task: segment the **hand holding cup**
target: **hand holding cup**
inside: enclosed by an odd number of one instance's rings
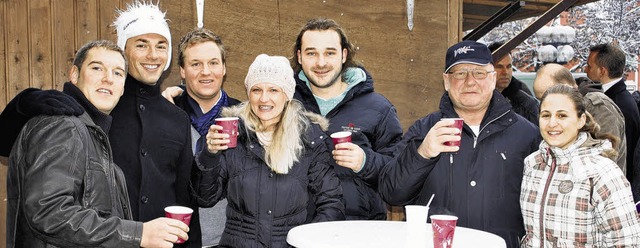
[[[205,137],[206,139],[207,148],[209,152],[214,154],[220,151],[227,150],[229,147],[226,145],[230,142],[229,138],[229,134],[221,132],[223,129],[223,127],[215,124],[210,126],[208,132]]]
[[[418,149],[418,153],[425,158],[432,158],[437,156],[443,152],[458,152],[460,144],[463,120],[459,118],[445,118],[436,123],[428,132]]]
[[[238,131],[239,119],[238,117],[227,117],[223,118],[216,118],[215,120],[215,124],[222,127],[222,131],[221,129],[220,132],[225,133],[229,135],[229,141],[226,145],[230,148],[235,148],[237,145],[237,136],[239,135]]]
[[[188,239],[189,226],[181,221],[169,218],[162,217],[143,223],[141,242],[139,247],[173,247],[173,244],[179,241],[183,242]]]
[[[354,171],[360,171],[362,164],[364,160],[364,150],[357,145],[352,143],[351,136],[352,133],[348,131],[342,131],[330,134],[335,148],[332,152],[333,157],[337,164],[343,167],[348,168]]]
[[[191,218],[193,211],[191,208],[180,206],[168,206],[170,207],[165,207],[164,212],[165,210],[165,217],[181,221],[182,222],[188,226],[190,223]],[[184,243],[186,240],[182,238],[179,237],[176,243]]]

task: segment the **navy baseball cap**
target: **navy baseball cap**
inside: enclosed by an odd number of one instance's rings
[[[452,67],[458,64],[464,63],[480,65],[486,65],[492,63],[492,54],[486,45],[478,42],[469,40],[465,40],[454,45],[448,48],[446,55],[446,60],[445,73],[449,71]]]

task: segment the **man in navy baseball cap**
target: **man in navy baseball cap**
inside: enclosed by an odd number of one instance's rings
[[[447,49],[445,69],[443,76],[445,91],[441,98],[438,110],[417,121],[409,128],[396,148],[393,159],[385,167],[380,176],[379,190],[385,201],[391,205],[426,204],[435,193],[429,214],[455,214],[458,218],[458,225],[494,233],[505,240],[508,248],[519,247],[518,242],[525,232],[520,207],[519,196],[525,157],[535,151],[540,140],[537,127],[513,111],[506,99],[496,89],[496,76],[491,53],[486,45],[473,41],[462,41]],[[462,129],[451,126],[456,122],[448,118],[462,118],[464,123]]]

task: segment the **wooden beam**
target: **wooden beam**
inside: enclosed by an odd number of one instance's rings
[[[69,27],[75,27],[74,17],[78,15],[71,15],[67,13],[76,13],[75,11],[74,0],[56,0],[56,4],[52,4],[53,22],[52,29],[53,37],[53,88],[55,89],[62,90],[64,82],[68,81],[68,73],[74,58],[74,52],[77,48],[75,45],[75,29]]]
[[[503,7],[497,12],[487,19],[477,27],[471,32],[464,37],[463,40],[478,40],[483,36],[502,23],[525,5],[525,1],[515,1]]]
[[[19,0],[9,0],[5,1],[5,12],[6,28],[5,32],[6,42],[7,75],[6,79],[7,87],[7,98],[10,99],[24,89],[29,88],[29,34],[30,30],[28,14],[29,1]]]
[[[508,4],[513,1],[501,1],[481,0],[465,0],[463,4],[467,4],[482,5],[487,6],[502,7],[508,5]],[[537,5],[552,6],[558,2],[557,0],[538,1],[524,0],[522,0],[526,2],[525,6],[535,6]]]
[[[29,36],[29,70],[30,78],[29,76],[30,86],[42,89],[53,89],[52,47],[51,16],[51,2],[47,1],[29,1],[28,12],[30,29]]]
[[[8,85],[6,84],[7,70],[8,57],[6,52],[5,43],[6,35],[5,37],[6,27],[8,23],[5,5],[6,1],[0,1],[0,13],[3,13],[0,16],[0,111],[3,111],[6,104],[8,100],[8,90],[7,92]],[[2,243],[0,244],[4,244],[4,239],[1,239]],[[5,230],[0,228],[1,232]],[[0,233],[0,236],[4,234]]]

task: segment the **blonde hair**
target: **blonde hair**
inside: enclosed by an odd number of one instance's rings
[[[311,125],[311,121],[302,114],[305,110],[302,104],[297,100],[291,100],[286,103],[280,120],[276,125],[270,145],[265,146],[265,160],[268,166],[275,172],[279,174],[287,174],[294,164],[299,161],[299,157],[304,150],[304,135]],[[244,121],[245,130],[253,132],[263,132],[265,128],[258,117],[247,103],[243,103],[241,106],[240,116]],[[248,132],[246,137],[251,137]]]

